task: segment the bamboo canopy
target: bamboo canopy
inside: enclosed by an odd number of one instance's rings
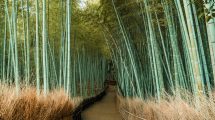
[[[183,94],[184,90],[193,94],[197,104],[200,96],[208,96],[212,95],[215,83],[215,57],[214,53],[215,47],[215,12],[214,0],[113,0],[95,0],[90,2],[79,0],[64,0],[60,1],[42,0],[4,0],[0,2],[1,8],[0,15],[1,19],[0,24],[0,76],[1,82],[8,84],[15,84],[18,95],[21,85],[36,85],[38,95],[41,89],[45,90],[44,95],[48,94],[51,89],[62,88],[71,96],[82,96],[95,95],[97,90],[105,89],[104,83],[107,72],[108,61],[113,60],[115,69],[114,74],[118,84],[118,93],[125,97],[137,97],[143,99],[148,99],[152,97],[159,101],[163,98],[166,93],[173,96],[184,98]]]

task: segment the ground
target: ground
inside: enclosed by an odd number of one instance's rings
[[[110,86],[107,91],[107,95],[100,101],[96,103],[92,106],[84,111],[82,114],[82,116],[83,120],[121,120],[120,114],[119,113],[116,102],[116,87],[114,86]]]

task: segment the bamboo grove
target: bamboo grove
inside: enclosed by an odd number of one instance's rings
[[[179,97],[184,98],[183,93],[185,91],[192,93],[197,103],[200,96],[210,96],[214,90],[214,73],[215,69],[214,64],[214,55],[215,21],[215,0],[209,0],[150,0],[124,1],[120,3],[118,0],[110,0],[113,7],[117,22],[117,28],[113,32],[108,29],[104,29],[104,35],[109,46],[112,52],[112,56],[116,69],[116,76],[119,86],[119,93],[126,97],[136,97],[144,99],[155,98],[159,102],[166,94]]]
[[[68,95],[75,96],[82,96],[84,97],[93,96],[104,88],[104,83],[106,72],[106,61],[99,52],[89,55],[88,56],[86,46],[78,46],[79,42],[78,39],[79,33],[73,27],[73,10],[75,2],[70,0],[54,1],[58,5],[58,9],[56,8],[59,12],[57,26],[60,26],[56,30],[59,34],[53,37],[52,30],[49,23],[51,18],[49,17],[50,9],[49,5],[52,1],[44,0],[5,0],[1,2],[1,12],[3,15],[3,19],[1,19],[1,24],[0,28],[3,33],[0,37],[1,42],[0,55],[0,77],[1,83],[6,84],[15,85],[17,94],[19,94],[20,89],[24,86],[36,86],[37,90],[37,94],[41,94],[41,90],[46,95],[50,90],[57,89],[64,89]]]
[[[118,92],[125,97],[136,97],[144,99],[153,98],[159,101],[167,94],[173,96],[181,97],[187,99],[183,94],[185,91],[191,93],[194,97],[197,104],[200,96],[210,97],[214,92],[215,78],[215,47],[214,43],[215,39],[215,0],[111,0],[100,0],[101,6],[97,8],[98,12],[88,9],[82,13],[87,18],[77,18],[76,13],[81,13],[77,9],[77,0],[62,0],[58,1],[44,0],[4,0],[0,2],[1,6],[0,17],[0,79],[2,83],[11,85],[15,84],[17,93],[18,94],[23,85],[36,85],[38,95],[42,89],[46,95],[51,89],[62,88],[71,96],[93,96],[98,91],[103,89],[106,72],[107,60],[102,53],[97,49],[90,53],[88,48],[90,44],[84,43],[80,38],[89,39],[90,43],[94,42],[95,37],[106,40],[106,44],[110,49],[112,59],[116,69],[115,73],[115,77],[118,83]],[[83,20],[95,25],[91,28],[84,27],[86,24],[76,26],[75,22]],[[92,14],[94,21],[88,19],[90,11]],[[105,11],[105,4],[110,6],[106,8],[113,12]],[[101,45],[96,43],[93,47]],[[89,33],[93,35],[88,37]],[[53,10],[54,14],[50,15]],[[104,46],[99,47],[104,49]]]

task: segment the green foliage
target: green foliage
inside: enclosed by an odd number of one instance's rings
[[[129,0],[103,0],[103,13],[104,16],[113,16],[111,21],[104,23],[105,35],[112,53],[112,57],[117,69],[116,74],[119,85],[119,89],[121,94],[126,97],[139,97],[143,99],[154,97],[159,101],[165,93],[175,96],[184,97],[181,91],[188,91],[194,94],[197,105],[199,95],[210,95],[214,82],[212,66],[214,59],[211,59],[210,55],[212,56],[214,52],[208,49],[208,42],[210,45],[210,39],[205,28],[208,28],[205,23],[206,22],[203,18],[198,19],[199,14],[203,13],[203,2],[186,0],[139,0],[135,1]],[[114,18],[114,16],[112,12],[116,13]],[[210,47],[214,49],[212,45]]]
[[[95,95],[98,91],[104,89],[105,72],[106,74],[105,66],[106,62],[103,56],[109,52],[106,46],[102,31],[102,27],[89,18],[87,17],[97,18],[99,13],[95,12],[98,6],[96,5],[91,5],[85,10],[78,8],[78,1],[72,0],[71,5],[69,4],[70,0],[65,1],[53,0],[19,0],[21,1],[13,0],[0,1],[0,4],[3,4],[3,11],[0,11],[0,16],[2,20],[0,22],[0,44],[0,72],[1,70],[0,82],[4,82],[10,84],[16,84],[17,92],[18,92],[20,88],[19,84],[22,83],[27,86],[32,84],[37,86],[37,93],[40,94],[40,89],[44,88],[44,93],[47,94],[50,89],[63,88],[67,91],[68,95],[81,96],[88,96],[88,85],[91,86],[89,91],[95,91],[89,95]],[[92,11],[87,13],[88,10]],[[7,19],[4,19],[6,15]]]

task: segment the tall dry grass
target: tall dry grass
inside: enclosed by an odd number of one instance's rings
[[[189,98],[185,100],[180,97],[172,97],[168,96],[162,99],[159,103],[152,99],[146,101],[136,98],[125,98],[118,96],[118,100],[119,110],[124,120],[215,120],[215,95],[210,98],[201,96],[198,105],[195,101],[193,97],[186,97]]]
[[[78,105],[81,100],[80,98],[71,99],[67,96],[63,90],[55,90],[51,92],[46,96],[45,97],[41,91],[41,94],[39,95],[36,94],[36,90],[34,87],[22,88],[22,89],[17,97],[15,90],[16,89],[12,86],[0,85],[0,120],[63,120],[67,119],[71,120],[71,118],[72,112],[77,105]]]

